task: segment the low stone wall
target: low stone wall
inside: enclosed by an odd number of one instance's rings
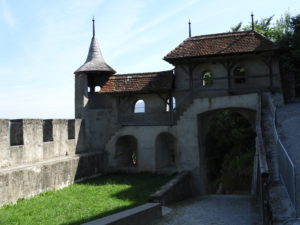
[[[151,196],[149,201],[152,202],[160,203],[163,205],[168,204],[179,201],[192,196],[192,194],[191,175],[189,171],[184,171],[175,176],[173,179],[163,186],[156,192],[152,195]]]
[[[91,177],[99,175],[102,170],[103,160],[102,154],[96,153],[87,153],[78,155],[61,157],[54,159],[27,165],[14,167],[6,168],[0,170],[0,205],[15,203],[19,198],[28,198],[47,190],[63,188],[75,182]]]
[[[114,214],[100,219],[96,220],[83,224],[84,225],[134,225],[149,224],[153,221],[158,219],[162,216],[162,212],[161,205],[156,203],[148,203],[143,205],[117,213]]]

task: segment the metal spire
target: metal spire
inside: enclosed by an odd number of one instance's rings
[[[251,15],[252,21],[252,31],[254,31],[254,16],[252,11]]]
[[[188,23],[189,25],[189,37],[191,37],[191,25],[190,18]]]
[[[93,20],[93,37],[95,37],[95,23],[94,16],[92,22]]]

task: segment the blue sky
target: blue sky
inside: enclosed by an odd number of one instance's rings
[[[196,35],[225,32],[241,21],[245,24],[249,24],[251,11],[253,11],[256,19],[274,15],[277,19],[288,10],[292,15],[300,14],[300,0],[294,0],[186,0],[63,0],[0,0],[0,118],[74,118],[74,71],[85,62],[92,33],[92,26],[91,19],[95,15],[96,25],[96,35],[106,62],[119,73],[126,73],[156,71],[171,69],[171,65],[161,59],[188,36],[188,18],[192,23],[192,35]]]

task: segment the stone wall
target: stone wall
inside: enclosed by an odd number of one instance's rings
[[[8,120],[2,119],[0,122],[0,205],[16,202],[20,198],[27,198],[49,189],[56,189],[64,187],[81,179],[97,175],[102,171],[103,161],[103,155],[99,152],[90,152],[85,136],[85,128],[84,121],[79,119],[73,120],[63,120],[59,119],[49,120],[32,119],[16,120]]]
[[[0,206],[6,204],[14,203],[21,198],[28,198],[48,190],[55,189],[59,189],[67,186],[77,181],[94,176],[99,175],[102,170],[103,160],[102,154],[92,153],[63,157],[59,157],[55,159],[42,161],[37,163],[29,164],[16,167],[11,167],[0,170]]]
[[[191,170],[193,186],[197,188],[196,192],[204,194],[204,182],[205,172],[202,166],[205,164],[203,154],[204,150],[201,136],[203,135],[199,129],[201,122],[198,115],[212,115],[218,110],[231,109],[237,111],[251,121],[255,121],[255,116],[254,112],[257,110],[258,94],[248,94],[246,95],[205,98],[200,98],[194,99],[178,119],[177,123],[172,126],[150,126],[144,125],[126,126],[120,127],[118,131],[110,138],[105,147],[105,149],[108,159],[108,170],[118,170],[134,172],[146,171],[150,172],[169,173],[177,171]],[[137,142],[137,166],[130,168],[119,168],[117,162],[120,155],[117,150],[117,141],[126,136],[131,138],[135,138]],[[159,135],[166,134],[172,137],[173,140],[171,144],[165,137],[166,143],[159,143]],[[172,166],[167,163],[164,168],[160,166],[160,160],[167,161],[170,153],[174,162]],[[162,151],[161,145],[170,146],[170,152],[165,154]]]

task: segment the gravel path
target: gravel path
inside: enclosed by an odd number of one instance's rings
[[[254,207],[254,202],[251,196],[239,195],[209,195],[202,197],[196,198],[192,200],[185,201],[175,205],[170,206],[169,213],[163,217],[161,221],[153,223],[153,225],[261,225],[256,207]]]

